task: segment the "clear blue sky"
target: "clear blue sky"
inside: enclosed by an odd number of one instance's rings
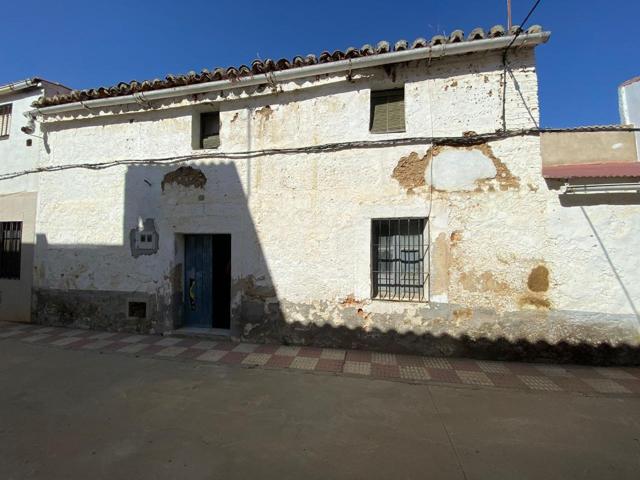
[[[476,26],[487,28],[497,23],[506,24],[506,0],[405,1],[399,2],[373,0],[275,1],[182,0],[130,1],[4,1],[2,8],[0,63],[0,85],[36,75],[77,88],[89,88],[137,79],[147,79],[219,66],[249,64],[256,56],[278,58],[337,49],[385,40],[412,39],[461,28],[467,33]],[[540,86],[542,125],[549,127],[618,123],[617,86],[625,80],[640,74],[640,0],[543,0],[530,21],[552,31],[551,41],[537,49]],[[533,0],[512,0],[514,23],[519,23],[533,4]]]

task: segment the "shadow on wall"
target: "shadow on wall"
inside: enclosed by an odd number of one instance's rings
[[[581,207],[601,205],[640,205],[640,194],[636,193],[591,193],[587,194],[563,194],[559,195],[560,204],[564,207]]]
[[[232,334],[240,338],[247,324],[276,332],[282,316],[278,300],[252,218],[236,164],[210,163],[190,166],[160,166],[144,164],[128,166],[124,178],[123,216],[121,225],[111,225],[109,215],[97,215],[89,228],[108,232],[117,227],[122,234],[113,245],[50,243],[45,235],[37,235],[36,280],[33,309],[35,321],[41,323],[133,332],[162,332],[186,326],[196,310],[200,319],[209,312],[209,327],[219,326],[221,320],[213,315],[229,315]],[[228,278],[206,278],[215,268],[219,252],[213,251],[203,260],[203,250],[191,254],[188,247],[190,235],[201,237],[211,235],[230,236],[230,256],[220,268]],[[73,174],[100,179],[101,172],[81,170]],[[229,308],[217,309],[213,302],[225,297]],[[185,269],[185,259],[196,256],[189,269]],[[97,208],[109,208],[99,196]],[[211,295],[204,294],[201,288],[205,283]],[[111,186],[117,191],[118,185],[103,185],[106,190]],[[67,232],[82,238],[79,232]]]
[[[20,249],[20,274],[19,278],[0,278],[0,321],[29,322],[30,318],[30,312],[29,308],[30,304],[32,279],[34,247],[33,243],[22,243]]]
[[[602,238],[587,211],[585,207],[601,205],[640,205],[640,193],[618,192],[608,192],[604,193],[584,193],[563,194],[559,195],[560,204],[564,207],[578,207],[583,215],[616,279],[628,302],[636,318],[638,328],[640,328],[640,312],[610,255]],[[622,185],[640,181],[638,178],[605,178],[590,178],[586,179],[571,180],[570,184],[575,186],[586,185]],[[559,190],[564,183],[561,181],[547,180],[547,184],[550,190]]]
[[[345,348],[358,348],[403,353],[439,356],[464,356],[488,359],[574,362],[596,364],[640,364],[640,350],[637,346],[561,342],[556,344],[499,338],[407,333],[395,331],[403,320],[386,316],[382,320],[391,327],[386,331],[367,327],[362,310],[350,304],[337,309],[344,325],[317,324],[309,313],[307,323],[285,318],[288,312],[310,312],[309,306],[291,305],[278,296],[259,237],[259,218],[255,219],[251,213],[248,196],[241,178],[247,174],[247,164],[240,161],[234,163],[191,164],[186,166],[130,165],[125,173],[124,209],[119,240],[111,245],[62,244],[49,242],[44,234],[37,237],[33,316],[36,323],[115,331],[158,333],[186,326],[191,301],[188,270],[185,266],[187,235],[231,234],[230,283],[221,287],[229,289],[231,332],[233,337],[248,341]],[[434,305],[424,309],[445,326],[460,320],[456,315],[456,305]],[[91,229],[112,229],[117,227],[108,223],[109,216],[97,215]],[[530,322],[552,321],[551,312],[528,312]],[[268,245],[270,258],[278,258],[278,243]],[[81,171],[79,175],[101,179],[99,171]],[[282,218],[282,234],[286,235],[286,219]]]
[[[580,209],[596,239],[610,267],[626,298],[629,304],[632,309],[640,327],[640,315],[634,301],[633,300],[610,255],[603,241],[590,217],[584,207],[581,206]]]
[[[609,192],[595,193],[573,193],[572,194],[562,193],[558,195],[561,206],[566,207],[581,207],[601,205],[640,205],[640,193],[626,192]],[[569,185],[576,187],[583,185],[615,185],[619,184],[623,185],[632,182],[639,182],[639,178],[586,178],[569,181]],[[559,191],[565,185],[565,181],[546,179],[547,185],[550,191]]]
[[[337,327],[328,325],[318,326],[314,324],[304,325],[298,322],[285,325],[279,332],[282,336],[274,340],[278,343],[352,349],[362,349],[404,354],[414,354],[438,357],[464,357],[488,360],[565,363],[572,363],[592,365],[640,365],[640,347],[625,344],[613,346],[608,343],[592,344],[584,342],[574,343],[563,341],[556,343],[541,341],[532,342],[524,339],[514,340],[503,338],[472,337],[464,334],[458,337],[447,334],[429,334],[402,333],[394,330],[382,331],[377,329],[367,330],[360,328]]]

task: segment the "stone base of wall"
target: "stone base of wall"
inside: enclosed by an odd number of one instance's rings
[[[34,323],[53,326],[63,326],[101,330],[137,333],[158,333],[174,328],[169,313],[170,307],[163,305],[158,305],[157,296],[141,293],[134,293],[114,291],[67,290],[39,289],[33,292],[32,318]],[[129,317],[128,302],[146,302],[146,318]]]
[[[636,318],[628,315],[559,311],[529,311],[511,312],[501,315],[483,310],[474,310],[446,304],[433,304],[421,306],[393,307],[393,313],[376,311],[376,304],[317,302],[311,305],[278,301],[275,297],[266,299],[244,296],[239,310],[232,320],[233,336],[249,342],[374,350],[395,353],[437,356],[467,357],[496,360],[573,363],[597,365],[640,365],[640,335]],[[158,304],[156,295],[110,291],[46,290],[34,291],[33,322],[45,325],[78,327],[100,330],[147,333],[159,333],[176,328],[179,323],[180,299],[174,299],[173,305]],[[128,301],[147,302],[147,316],[143,319],[127,316]]]
[[[637,319],[631,315],[611,315],[599,313],[564,311],[529,311],[509,312],[501,315],[481,309],[475,310],[447,304],[434,304],[393,313],[375,313],[371,304],[339,305],[321,302],[311,305],[282,302],[264,303],[261,309],[257,300],[243,303],[241,322],[242,339],[248,341],[341,348],[374,350],[394,353],[436,356],[465,357],[492,360],[570,363],[597,365],[640,365],[640,333]]]
[[[640,347],[623,344],[614,346],[607,343],[594,345],[584,342],[575,343],[561,342],[553,344],[543,340],[534,342],[523,340],[512,341],[505,339],[473,338],[467,335],[455,337],[446,334],[442,335],[389,332],[354,330],[344,327],[291,324],[283,322],[278,325],[277,335],[245,336],[243,340],[261,343],[280,343],[294,345],[306,345],[322,347],[371,350],[393,353],[451,357],[463,357],[487,360],[564,363],[592,365],[640,365]]]

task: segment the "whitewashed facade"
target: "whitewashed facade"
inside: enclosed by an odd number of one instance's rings
[[[632,351],[640,341],[640,257],[636,240],[640,235],[639,204],[561,205],[559,189],[543,179],[539,135],[522,134],[464,146],[414,141],[377,147],[360,142],[428,137],[462,137],[538,127],[539,111],[533,41],[508,52],[509,71],[505,74],[502,48],[384,65],[252,86],[231,88],[158,100],[62,112],[41,108],[40,115],[50,151],[40,166],[54,170],[40,175],[34,284],[34,320],[39,323],[68,324],[117,330],[167,332],[183,327],[190,286],[185,266],[185,239],[192,234],[231,234],[230,335],[247,340],[341,346],[359,346],[419,353],[492,356],[572,355],[573,348],[594,348],[603,343]],[[372,219],[428,218],[425,300],[420,302],[386,301],[372,298]],[[405,132],[378,134],[370,133],[370,92],[404,87]],[[220,111],[220,146],[215,149],[193,149],[194,123],[205,111]],[[136,245],[142,231],[152,232],[157,249],[140,255]],[[269,149],[296,149],[355,141],[352,145],[318,150],[241,154]],[[143,313],[131,311],[131,302],[146,304]]]

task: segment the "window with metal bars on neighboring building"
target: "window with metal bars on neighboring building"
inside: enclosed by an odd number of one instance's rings
[[[394,219],[372,219],[372,299],[424,302],[429,300],[429,249],[428,218],[398,218]]]
[[[9,136],[12,110],[12,104],[6,104],[4,105],[0,105],[0,138],[6,138]]]
[[[0,222],[0,279],[20,279],[21,248],[22,222]]]

